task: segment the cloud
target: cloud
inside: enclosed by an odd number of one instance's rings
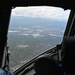
[[[49,33],[50,36],[59,37],[64,37],[62,35],[50,34]]]
[[[28,45],[18,45],[18,48],[24,48],[28,47]]]
[[[43,36],[37,33],[38,34],[30,34],[35,38],[39,37],[43,37]]]
[[[18,35],[28,36],[30,34],[20,34]]]
[[[12,33],[16,33],[21,31],[14,31],[10,30],[7,32]]]
[[[31,17],[35,18],[36,17],[45,18],[49,18],[62,19],[67,19],[69,15],[70,11],[71,10],[68,10],[64,11],[63,9],[54,7],[40,6],[36,7],[18,7],[12,10],[12,16],[20,16]]]

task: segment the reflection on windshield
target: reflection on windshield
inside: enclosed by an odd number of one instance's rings
[[[23,8],[16,8],[12,10],[11,21],[10,20],[10,25],[8,33],[8,39],[9,49],[11,53],[10,58],[10,64],[11,70],[15,70],[16,68],[30,60],[30,59],[34,57],[42,52],[43,52],[57,45],[58,44],[60,44],[63,36],[64,32],[67,22],[70,11],[68,10],[69,11],[64,11],[63,9],[51,7],[27,7]]]

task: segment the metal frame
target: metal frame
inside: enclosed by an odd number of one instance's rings
[[[0,67],[2,67],[2,63],[3,59],[4,51],[7,39],[7,35],[9,24],[10,16],[11,12],[11,8],[6,8],[4,9],[0,9]]]
[[[73,36],[75,34],[73,32],[75,31],[75,29],[74,31],[75,25],[74,26],[75,22],[74,24],[75,20],[75,11],[73,10],[71,10],[69,18],[67,24],[65,31],[64,36]]]
[[[8,7],[12,7],[10,6],[14,7],[27,6],[51,6],[60,7],[66,9],[75,9],[75,1],[73,0],[0,0],[0,8]]]

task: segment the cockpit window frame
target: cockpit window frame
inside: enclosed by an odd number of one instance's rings
[[[75,32],[75,24],[74,26],[75,22],[75,11],[73,10],[71,10],[67,24],[64,35],[64,37],[67,36],[74,36]]]

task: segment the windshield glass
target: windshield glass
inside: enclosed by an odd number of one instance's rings
[[[44,6],[40,7],[40,6],[38,7],[19,7],[18,9],[18,7],[14,9],[12,9],[12,12],[10,21],[10,25],[8,33],[8,42],[10,54],[10,68],[12,71],[19,67],[20,66],[27,62],[31,59],[35,57],[37,55],[45,51],[46,51],[51,48],[55,47],[56,45],[61,43],[65,29],[67,22],[69,16],[70,10],[69,10],[64,11],[64,9],[52,7],[48,7]]]

